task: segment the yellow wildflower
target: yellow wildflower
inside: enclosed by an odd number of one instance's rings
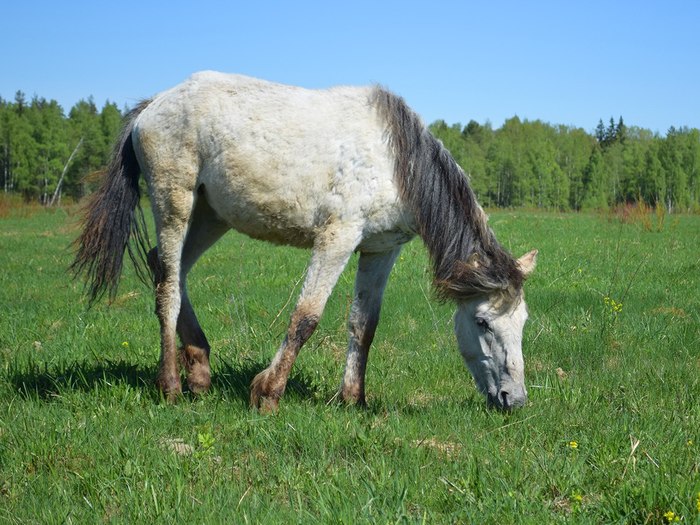
[[[572,440],[573,441],[569,441],[568,445],[567,443],[568,448],[572,449],[576,449],[578,448],[578,444],[576,441]]]
[[[614,314],[621,313],[623,307],[623,303],[618,301],[606,295],[603,299],[604,304],[610,312]]]
[[[671,523],[680,522],[680,516],[675,513],[675,512],[669,510],[663,515],[667,523]]]
[[[121,344],[122,347],[127,348],[129,347],[129,342],[127,341],[123,341]]]

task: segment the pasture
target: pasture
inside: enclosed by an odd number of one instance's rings
[[[367,373],[368,409],[339,406],[334,399],[345,359],[347,315],[351,300],[356,256],[342,275],[316,332],[299,354],[278,414],[265,417],[249,408],[249,383],[267,365],[282,339],[308,260],[308,251],[270,246],[231,232],[205,255],[190,275],[189,294],[212,344],[212,391],[200,398],[186,396],[175,405],[166,404],[153,384],[159,351],[159,331],[151,293],[128,268],[113,305],[102,302],[88,310],[81,283],[71,281],[66,269],[73,257],[68,247],[77,234],[78,211],[71,207],[55,210],[24,208],[6,210],[0,220],[0,523],[219,523],[665,523],[700,522],[700,216],[599,215],[492,211],[490,223],[501,243],[516,255],[539,248],[538,268],[525,286],[530,313],[523,346],[530,403],[512,414],[488,410],[455,348],[451,305],[434,301],[426,252],[418,239],[405,247],[390,277]]]

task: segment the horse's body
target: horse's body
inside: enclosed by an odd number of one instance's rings
[[[158,246],[147,258],[156,281],[156,302],[163,340],[158,384],[170,398],[181,392],[175,333],[179,334],[190,390],[198,392],[209,388],[209,345],[186,295],[186,275],[199,256],[230,228],[259,239],[313,249],[309,269],[285,339],[271,365],[254,379],[250,398],[255,406],[275,409],[298,351],[314,330],[333,287],[354,250],[360,252],[354,299],[349,321],[350,342],[341,395],[347,401],[364,403],[364,377],[368,351],[377,325],[384,286],[401,246],[418,233],[426,243],[431,255],[439,294],[457,302],[456,330],[461,350],[481,390],[497,405],[506,408],[524,403],[525,393],[520,344],[526,313],[521,291],[523,277],[534,267],[535,251],[516,262],[496,242],[461,170],[402,100],[379,88],[339,88],[317,91],[274,84],[241,76],[200,73],[137,107],[129,116],[111,163],[107,179],[89,209],[74,268],[89,272],[93,300],[107,289],[114,294],[130,234],[143,241],[143,230],[133,213],[138,201],[138,175],[141,170],[147,181],[158,234]],[[503,348],[502,356],[492,356],[494,344]],[[478,328],[489,319],[488,331]],[[486,360],[494,365],[483,371]]]
[[[156,97],[136,119],[133,133],[135,150],[140,164],[153,173],[167,171],[178,174],[178,184],[189,199],[194,187],[226,225],[257,239],[312,248],[320,229],[337,229],[340,234],[359,236],[357,248],[384,251],[410,239],[416,229],[401,207],[392,177],[393,165],[383,137],[385,130],[368,101],[372,91],[365,88],[338,88],[327,91],[313,91],[272,84],[244,77],[201,72],[184,83]],[[172,188],[172,176],[149,179],[154,187],[160,183]],[[166,194],[155,190],[154,196]]]

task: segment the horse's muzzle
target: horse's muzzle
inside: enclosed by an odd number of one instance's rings
[[[527,394],[523,387],[516,387],[512,388],[502,388],[497,395],[488,394],[487,399],[489,407],[505,411],[509,411],[516,408],[519,408],[525,405],[527,401]]]

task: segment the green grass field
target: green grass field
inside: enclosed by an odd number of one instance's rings
[[[517,256],[534,247],[540,250],[538,269],[526,286],[530,315],[523,342],[530,404],[511,414],[487,410],[457,352],[452,329],[452,307],[433,301],[425,252],[419,240],[406,246],[390,280],[368,370],[368,410],[339,406],[331,401],[341,378],[346,340],[345,325],[352,294],[355,259],[342,276],[318,329],[300,355],[278,414],[263,417],[248,407],[248,384],[268,363],[281,341],[308,257],[304,251],[269,246],[232,233],[205,255],[190,277],[190,295],[213,347],[211,393],[168,406],[152,386],[160,348],[151,292],[128,269],[115,302],[87,309],[81,286],[66,273],[78,217],[73,208],[51,211],[28,208],[6,211],[0,225],[0,523],[645,523],[700,522],[700,216],[667,216],[661,226],[656,218],[494,211],[490,221],[502,243]]]

